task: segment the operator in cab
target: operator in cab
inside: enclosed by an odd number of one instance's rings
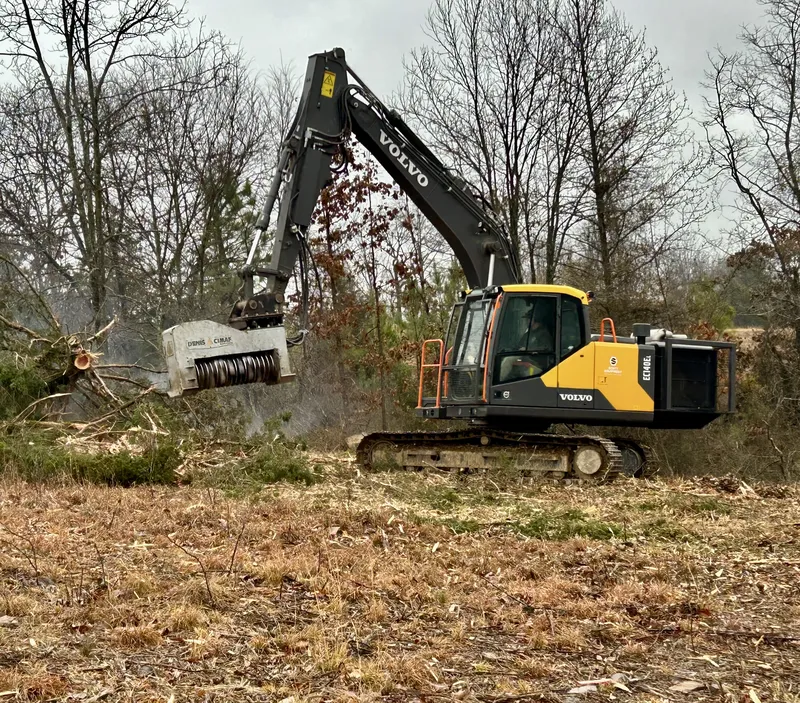
[[[516,343],[502,351],[512,351],[527,352],[523,355],[513,355],[504,356],[501,363],[499,383],[542,375],[545,370],[538,361],[538,355],[552,355],[554,351],[553,335],[546,325],[548,315],[543,305],[534,304],[523,318],[524,328]]]

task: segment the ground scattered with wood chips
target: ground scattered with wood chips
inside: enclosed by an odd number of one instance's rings
[[[282,484],[239,496],[197,487],[112,489],[71,484],[58,487],[0,482],[0,701],[66,701],[441,701],[800,701],[800,490],[720,479],[625,481],[603,487],[524,484],[509,476],[459,477],[391,472],[362,474],[345,457],[320,457],[317,462],[323,480],[310,487]]]

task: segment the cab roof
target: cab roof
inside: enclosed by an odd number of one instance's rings
[[[546,284],[510,284],[501,286],[502,290],[509,293],[531,293],[554,294],[562,294],[571,296],[580,299],[583,305],[589,305],[589,300],[587,294],[581,290],[570,286]]]

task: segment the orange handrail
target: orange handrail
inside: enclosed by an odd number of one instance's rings
[[[423,341],[422,347],[418,401],[418,408],[422,408],[424,374],[426,368],[438,368],[436,395],[436,408],[440,407],[441,401],[441,379],[444,354],[444,341],[440,339],[431,339]],[[428,344],[438,344],[439,348],[438,361],[434,363],[426,363],[426,349]]]
[[[611,333],[614,343],[617,343],[617,337],[615,329],[615,325],[612,318],[605,318],[601,321],[600,332],[600,337],[599,341],[602,342],[604,341],[605,331],[605,323],[609,321],[610,325]]]
[[[497,298],[494,305],[488,333],[487,338],[484,362],[484,371],[482,395],[483,402],[487,402],[487,383],[489,364],[489,354],[494,331],[497,313],[503,297],[502,292]]]

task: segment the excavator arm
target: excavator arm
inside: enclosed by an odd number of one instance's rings
[[[335,50],[310,56],[298,110],[281,150],[278,168],[262,213],[257,223],[246,266],[241,273],[244,280],[244,295],[234,308],[229,322],[238,329],[282,323],[281,308],[285,288],[305,248],[305,237],[321,192],[331,180],[332,169],[345,167],[345,145],[351,133],[369,151],[444,237],[454,252],[472,289],[517,282],[519,266],[508,240],[493,214],[471,190],[465,181],[449,171],[397,114],[386,107],[346,64],[344,50]],[[267,267],[253,266],[261,236],[269,227],[271,213],[280,195],[280,201],[271,258]],[[257,276],[267,280],[265,290],[256,296],[254,280]]]
[[[352,134],[372,154],[449,243],[473,290],[518,282],[519,265],[510,243],[494,214],[464,180],[447,169],[397,113],[388,109],[346,63],[342,48],[310,56],[298,109],[281,147],[278,166],[262,212],[257,221],[246,264],[240,274],[243,281],[242,294],[232,309],[227,325],[207,320],[183,323],[163,332],[163,346],[170,378],[169,393],[174,396],[190,391],[256,382],[277,383],[294,379],[289,365],[288,347],[301,341],[305,331],[295,340],[285,338],[284,317],[285,290],[299,260],[301,273],[308,274],[310,253],[306,238],[320,194],[331,181],[333,172],[346,167],[348,140]],[[271,257],[265,266],[256,262],[261,236],[270,229],[271,214],[278,203]],[[256,292],[256,279],[261,279],[265,284]]]

